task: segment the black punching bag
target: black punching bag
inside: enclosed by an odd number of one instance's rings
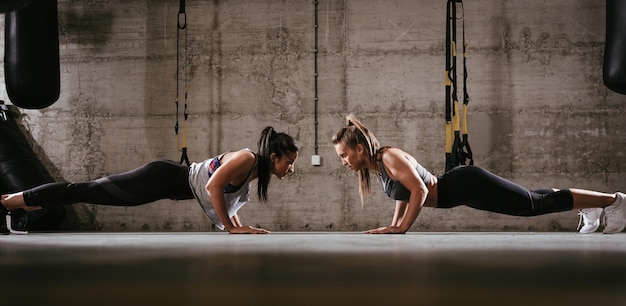
[[[32,0],[0,0],[0,12],[8,12],[14,10],[19,9],[29,4]]]
[[[626,0],[606,0],[606,33],[603,68],[603,79],[605,86],[614,91],[621,94],[626,94]]]
[[[52,177],[42,164],[14,119],[15,115],[9,108],[0,101],[0,194],[6,194],[25,190],[46,183],[55,182]],[[65,217],[65,208],[61,205],[32,211],[27,214],[27,222],[22,222],[18,225],[13,225],[14,229],[21,230],[52,230],[57,228],[61,224]],[[5,223],[3,218],[0,223]]]
[[[12,103],[17,106],[28,109],[41,109],[49,106],[58,100],[60,92],[60,74],[58,29],[57,0],[35,0],[21,8],[5,13],[5,55],[4,68],[7,93]]]

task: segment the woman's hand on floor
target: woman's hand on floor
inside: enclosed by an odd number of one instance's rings
[[[261,228],[257,228],[249,226],[243,226],[241,227],[234,227],[229,230],[230,235],[231,234],[263,234],[272,233],[269,231]]]
[[[375,229],[365,231],[362,233],[369,234],[404,234],[405,232],[406,231],[402,231],[399,227],[395,226],[385,226],[387,227],[382,227]]]

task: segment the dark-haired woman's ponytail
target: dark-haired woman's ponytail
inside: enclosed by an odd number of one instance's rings
[[[265,157],[269,158],[270,154],[271,154],[270,149],[271,151],[271,142],[272,136],[276,134],[275,130],[271,127],[268,126],[262,130],[258,145],[258,154]]]
[[[271,176],[271,167],[270,156],[273,152],[278,159],[293,152],[298,152],[298,148],[295,143],[292,137],[285,133],[278,133],[271,127],[266,127],[261,133],[258,145],[258,154],[259,158],[258,169],[258,181],[257,188],[259,200],[267,203],[267,191]]]
[[[276,133],[272,127],[265,127],[261,133],[258,145],[258,153],[259,157],[258,170],[258,178],[257,191],[259,200],[266,203],[267,201],[267,191],[271,177],[270,172],[270,164],[271,146],[272,136]]]

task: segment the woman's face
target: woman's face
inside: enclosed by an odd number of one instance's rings
[[[272,170],[271,170],[274,175],[280,179],[283,179],[286,175],[295,171],[294,164],[298,156],[298,152],[293,152],[285,155],[279,158],[275,153],[270,154],[270,159],[272,162]]]
[[[364,149],[360,144],[353,148],[351,148],[343,142],[338,142],[340,143],[335,144],[335,149],[337,154],[341,160],[343,165],[348,167],[354,171],[360,170],[364,165],[363,153]]]

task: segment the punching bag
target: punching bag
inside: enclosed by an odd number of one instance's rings
[[[59,98],[60,90],[60,74],[58,29],[57,0],[36,0],[19,9],[5,13],[5,57],[4,66],[6,87],[7,93],[12,103],[17,106],[28,109],[40,109],[50,106]]]
[[[1,0],[0,5],[0,12],[7,12],[15,10],[22,8],[30,3],[33,0]]]
[[[621,94],[626,94],[626,0],[606,0],[606,32],[604,56],[603,69],[603,83],[610,89]]]
[[[14,112],[10,111],[7,105],[0,101],[0,194],[6,194],[21,191],[46,183],[55,182],[52,177],[42,164],[35,153],[14,119]],[[20,230],[52,230],[57,228],[65,218],[65,209],[62,205],[58,207],[47,207],[43,209],[31,211],[26,214],[17,214],[15,215],[26,216],[28,220],[13,220],[14,223],[13,228]]]

